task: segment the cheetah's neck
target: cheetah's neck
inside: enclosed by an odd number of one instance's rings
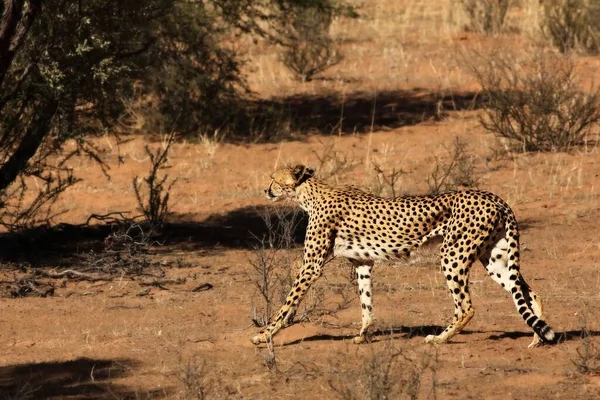
[[[310,178],[295,188],[296,194],[295,200],[302,209],[306,211],[310,215],[313,211],[320,198],[326,195],[336,191],[333,187],[315,178]]]

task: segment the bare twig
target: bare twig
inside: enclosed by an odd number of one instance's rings
[[[158,287],[164,290],[169,290],[162,285],[171,284],[183,284],[187,281],[186,280],[185,278],[179,278],[177,279],[155,279],[151,281],[139,281],[138,284],[142,286],[151,286]]]
[[[197,292],[209,290],[213,288],[213,285],[210,283],[204,283],[200,285],[191,290],[193,292]]]
[[[65,270],[57,273],[40,270],[36,270],[33,276],[38,276],[55,279],[60,279],[66,277],[73,280],[83,280],[92,282],[101,281],[111,281],[115,277],[108,275],[92,275],[73,270]]]
[[[117,211],[104,214],[91,214],[83,225],[85,226],[90,224],[91,220],[96,220],[101,221],[108,224],[113,223],[121,223],[134,220],[137,217],[131,218],[125,215],[129,213],[128,211]],[[117,215],[117,218],[113,217]]]

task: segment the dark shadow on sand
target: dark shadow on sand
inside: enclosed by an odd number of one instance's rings
[[[571,330],[572,331],[556,332],[557,338],[557,342],[564,342],[578,340],[582,339],[587,336],[600,336],[600,331]],[[511,332],[506,332],[496,335],[491,335],[490,338],[492,340],[515,339],[526,337],[532,337],[531,331],[515,331]]]
[[[376,330],[370,333],[369,338],[370,343],[388,339],[408,339],[416,337],[426,337],[429,335],[439,335],[445,328],[437,325],[411,326],[395,326]],[[297,344],[302,342],[323,341],[337,341],[352,340],[357,334],[342,334],[338,335],[330,334],[319,334],[307,337],[282,344],[280,346],[288,346]],[[587,336],[600,336],[600,331],[594,331],[572,330],[573,331],[556,332],[558,338],[558,342],[563,342],[579,340]],[[533,338],[533,331],[512,331],[495,334],[490,334],[489,339],[495,341],[508,339]],[[463,330],[460,334],[454,337],[451,341],[456,343],[458,338],[462,335],[480,334],[487,333],[483,331]]]
[[[486,99],[479,93],[475,92],[458,93],[449,95],[419,88],[408,90],[395,90],[375,92],[363,91],[341,94],[322,94],[310,95],[304,94],[252,101],[247,106],[258,116],[278,115],[289,120],[290,131],[302,133],[365,133],[375,130],[395,129],[400,127],[414,125],[431,120],[440,120],[446,117],[449,111],[473,110],[481,107]]]
[[[135,361],[126,359],[110,360],[98,360],[86,358],[79,358],[71,361],[36,363],[0,366],[0,391],[2,398],[31,399],[137,399],[150,398],[156,396],[165,397],[169,393],[161,389],[151,392],[144,392],[115,383],[113,381],[128,375],[136,365]]]
[[[436,325],[423,325],[414,327],[406,326],[396,326],[375,330],[369,334],[369,342],[376,342],[389,339],[399,339],[401,338],[408,339],[416,337],[425,337],[429,335],[436,335],[441,333],[446,328]],[[335,341],[352,340],[357,334],[342,334],[338,335],[328,334],[318,334],[282,344],[281,346],[285,346],[294,345],[302,342],[321,341]],[[460,333],[462,335],[466,335],[482,332],[465,330]]]
[[[215,214],[200,222],[192,221],[186,215],[173,215],[153,240],[160,245],[153,248],[152,252],[171,251],[175,249],[186,251],[229,249],[251,249],[258,245],[260,240],[270,234],[264,219],[267,215],[273,225],[279,224],[281,212],[277,213],[272,207],[246,207],[223,214]],[[26,263],[33,267],[55,266],[70,266],[79,260],[76,256],[90,251],[101,252],[104,248],[104,240],[113,232],[119,229],[119,225],[81,225],[59,224],[52,227],[40,227],[13,233],[0,233],[0,263],[10,263],[14,264]],[[307,214],[297,213],[298,222],[291,233],[292,242],[298,245],[303,244],[307,222]]]
[[[188,251],[207,251],[218,252],[224,249],[252,249],[259,245],[261,239],[268,237],[270,232],[265,220],[270,221],[271,226],[280,226],[295,214],[296,221],[290,233],[292,243],[298,246],[303,245],[308,219],[307,214],[292,205],[277,208],[267,205],[252,207],[244,207],[225,213],[214,214],[201,221],[194,221],[193,216],[182,214],[173,214],[157,236],[152,239],[161,245],[152,248],[153,252],[169,252],[173,250]],[[108,225],[81,225],[59,224],[52,227],[40,227],[13,233],[0,233],[0,269],[3,263],[11,263],[13,267],[23,262],[33,267],[68,267],[79,261],[78,255],[92,251],[101,252],[104,248],[105,239],[119,228],[118,224]],[[523,221],[520,225],[523,231],[531,226],[532,221]]]

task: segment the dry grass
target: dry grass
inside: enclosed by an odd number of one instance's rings
[[[329,384],[337,398],[346,400],[357,399],[382,400],[393,398],[407,398],[414,399],[421,398],[425,392],[427,397],[436,398],[436,384],[434,378],[431,388],[427,390],[422,389],[424,375],[429,372],[435,374],[436,360],[431,353],[425,352],[420,354],[395,348],[392,338],[383,340],[383,345],[372,347],[367,354],[357,355],[359,368],[350,368],[346,365],[334,365],[330,375]]]

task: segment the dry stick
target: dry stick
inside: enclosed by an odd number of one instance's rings
[[[377,103],[376,102],[377,97],[377,93],[375,90],[373,101],[373,105],[371,118],[371,122],[368,140],[367,151],[367,152],[365,160],[365,168],[369,169],[370,157],[370,153],[372,142],[372,137],[373,135],[375,118],[376,108]]]
[[[40,276],[55,279],[59,279],[65,277],[65,276],[71,279],[85,280],[93,282],[100,281],[109,281],[113,280],[113,277],[109,275],[96,276],[79,272],[74,270],[66,270],[61,272],[55,273],[43,271],[36,271],[34,276]]]
[[[151,288],[147,288],[142,291],[136,294],[137,297],[140,297],[145,296],[149,294],[150,294]]]
[[[213,286],[212,284],[207,282],[208,283],[204,283],[192,289],[192,292],[197,292],[209,290],[213,288]]]
[[[185,283],[185,279],[155,279],[151,281],[140,281],[137,283],[141,286],[155,286],[163,288],[162,287],[162,285],[169,284],[181,284]],[[168,289],[164,288],[163,289],[167,290]]]
[[[39,289],[35,286],[33,281],[27,281],[27,286],[33,291],[37,293],[42,297],[46,297],[50,294],[51,296],[54,292],[54,287],[49,287],[45,289],[47,290],[41,290]]]
[[[89,225],[90,221],[93,219],[100,221],[119,222],[130,220],[130,218],[124,215],[130,213],[127,211],[117,211],[115,212],[111,212],[107,214],[91,214],[83,225]],[[119,218],[112,217],[116,214]]]
[[[40,296],[45,297],[54,293],[54,287],[50,286],[43,290],[38,289],[35,285],[35,277],[26,277],[24,278],[19,278],[12,281],[6,281],[4,280],[0,281],[0,284],[7,284],[16,285],[15,293],[20,293],[23,288],[29,288],[33,292],[38,293]]]

